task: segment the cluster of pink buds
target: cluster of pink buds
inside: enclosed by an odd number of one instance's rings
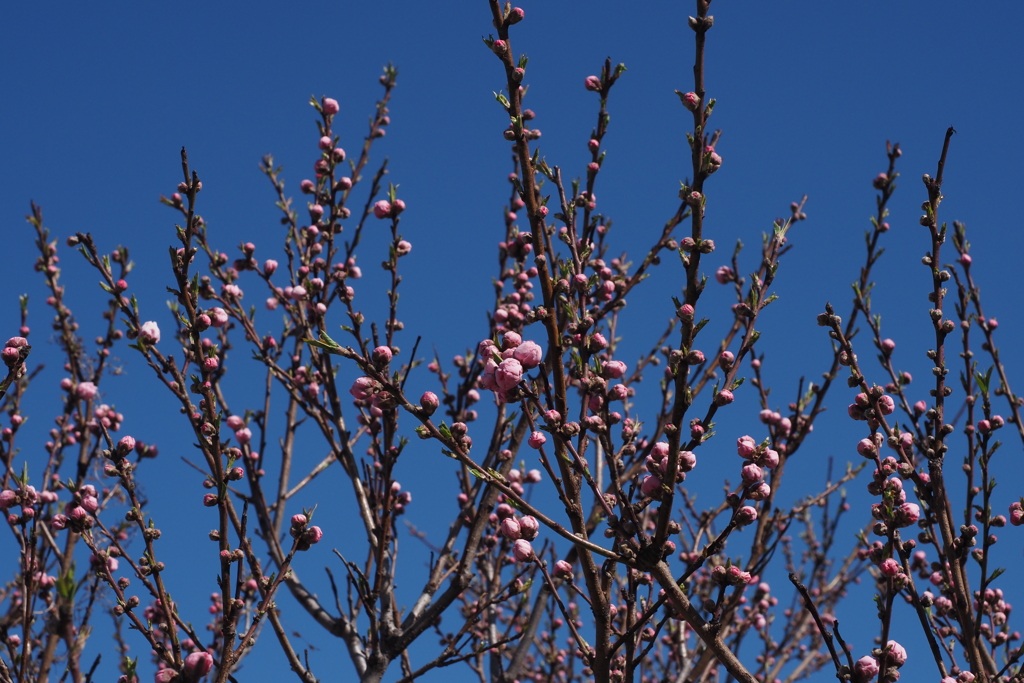
[[[7,515],[7,520],[10,525],[23,524],[28,522],[36,516],[36,505],[54,502],[58,499],[56,493],[49,491],[38,492],[32,485],[25,485],[16,490],[8,489],[0,491],[0,511],[6,512],[11,508],[21,506],[21,514],[11,513]]]
[[[478,353],[484,361],[484,370],[479,380],[479,388],[494,391],[499,400],[512,400],[511,392],[517,388],[525,372],[539,366],[543,359],[543,351],[539,345],[531,341],[523,341],[518,332],[506,331],[502,339],[502,345],[500,350],[491,339],[484,339],[478,346]]]
[[[393,203],[386,200],[380,200],[374,204],[373,209],[374,216],[379,219],[391,218],[395,218],[406,209],[405,202],[400,199],[396,199]]]
[[[772,425],[776,427],[776,433],[781,437],[787,436],[791,433],[793,425],[789,417],[783,417],[780,413],[766,409],[760,412],[759,417],[762,423]]]
[[[102,404],[95,409],[93,420],[86,424],[90,431],[95,433],[100,431],[100,425],[110,431],[119,431],[124,418],[123,414],[116,412],[114,408],[106,404]],[[80,388],[86,383],[84,382],[78,386]]]
[[[976,425],[977,431],[984,435],[986,435],[995,430],[1001,428],[1005,425],[1005,421],[1003,417],[999,415],[994,415],[990,417],[991,418],[979,420]]]
[[[876,503],[872,505],[872,517],[878,521],[874,530],[877,535],[884,536],[888,531],[887,525],[893,525],[899,528],[906,527],[916,524],[920,517],[920,508],[917,504],[906,502],[906,493],[904,489],[902,480],[898,477],[885,478],[880,485],[877,480],[881,474],[880,470],[876,470],[876,480],[869,485],[869,492],[882,495],[882,503]]]
[[[714,582],[720,585],[745,586],[754,584],[758,582],[757,577],[753,577],[750,573],[742,570],[738,566],[732,565],[728,566],[718,565],[712,570],[711,575]]]
[[[862,657],[855,664],[855,672],[858,676],[857,680],[866,682],[871,680],[881,672],[880,682],[890,683],[898,680],[900,676],[898,670],[907,662],[907,653],[904,647],[894,640],[889,640],[884,648],[875,648],[869,656]],[[886,671],[881,670],[883,661],[886,666]]]
[[[769,448],[767,440],[759,445],[751,436],[746,435],[737,439],[737,453],[744,461],[741,471],[741,479],[743,483],[746,497],[756,501],[766,500],[771,495],[771,487],[763,480],[764,474],[764,469],[773,469],[778,466],[780,459],[778,452]]]
[[[660,500],[662,483],[666,475],[669,463],[669,444],[665,442],[657,442],[652,446],[650,454],[645,458],[645,466],[650,475],[645,477],[641,482],[641,493],[645,496],[650,496]],[[697,461],[695,453],[685,450],[681,450],[678,455],[676,478],[677,482],[684,481],[687,473],[694,469]]]
[[[768,623],[768,615],[770,608],[777,606],[778,602],[778,598],[770,595],[770,585],[766,582],[762,582],[758,584],[752,601],[743,607],[743,611],[748,621],[756,630],[760,631],[766,627]]]
[[[1024,525],[1024,498],[1011,504],[1009,508],[1009,520],[1012,526],[1020,526]]]
[[[30,347],[26,338],[19,336],[8,339],[4,348],[0,354],[2,354],[3,361],[7,367],[11,368],[23,360],[27,354]]]
[[[291,517],[290,533],[298,542],[297,549],[301,551],[307,550],[313,545],[319,543],[322,538],[323,533],[319,526],[308,526],[309,519],[306,514],[296,514]]]
[[[848,414],[853,420],[867,421],[872,429],[876,429],[880,424],[876,410],[872,403],[872,397],[865,393],[858,393],[854,402],[848,406]],[[881,393],[881,387],[876,387],[871,390],[877,393],[875,397],[877,404],[877,413],[883,416],[893,413],[895,409],[895,402],[891,396]]]

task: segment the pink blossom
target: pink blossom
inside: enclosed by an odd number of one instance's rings
[[[373,209],[374,216],[379,219],[387,218],[391,214],[392,208],[390,203],[386,200],[380,200],[374,204]]]
[[[160,330],[157,323],[154,321],[147,321],[140,326],[139,331],[139,340],[147,344],[155,344],[159,342],[161,337]]]
[[[247,428],[243,428],[235,432],[235,437],[239,444],[245,445],[251,441],[252,435],[251,430]]]
[[[334,99],[325,97],[322,101],[322,109],[324,113],[328,115],[332,115],[337,114],[340,109],[338,102]]]
[[[278,261],[271,259],[267,259],[264,263],[263,267],[265,275],[269,277],[275,272],[278,267]]]
[[[522,379],[523,369],[522,363],[514,358],[507,358],[500,363],[496,368],[494,372],[494,380],[500,390],[506,392],[517,386]]]
[[[234,431],[236,431],[244,426],[244,420],[241,416],[235,415],[227,417],[226,422],[227,426]]]
[[[555,564],[554,573],[557,578],[569,579],[573,579],[573,568],[571,564],[564,560],[558,560]]]
[[[778,452],[770,448],[766,448],[757,462],[762,466],[769,469],[773,469],[778,465],[780,460]]]
[[[695,111],[699,105],[700,99],[695,92],[687,92],[680,95],[681,101],[686,108],[691,111]]]
[[[540,431],[533,431],[528,439],[528,444],[531,448],[538,449],[545,443],[547,439],[544,433]]]
[[[350,389],[350,394],[358,400],[363,400],[369,398],[376,392],[377,382],[368,377],[363,376],[356,379]]]
[[[733,281],[735,279],[735,275],[731,267],[723,265],[717,269],[715,275],[716,279],[719,284],[726,284]]]
[[[75,390],[77,396],[81,399],[86,400],[90,400],[95,397],[98,392],[98,387],[92,382],[86,381],[78,384]]]
[[[598,76],[590,75],[585,80],[585,88],[588,90],[598,92],[600,91],[602,86],[601,80]]]
[[[721,390],[715,398],[715,403],[720,406],[728,404],[733,402],[734,398],[733,392],[729,390]]]

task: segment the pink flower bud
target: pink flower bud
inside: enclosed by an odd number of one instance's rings
[[[202,652],[194,652],[188,655],[185,659],[182,672],[187,682],[194,682],[199,680],[212,670],[214,661],[212,655],[204,651]]]
[[[645,496],[650,496],[661,488],[662,482],[660,478],[652,475],[648,475],[641,481],[641,493]]]
[[[517,386],[522,379],[523,371],[522,363],[514,358],[507,358],[498,365],[494,372],[494,380],[500,390],[506,392]]]
[[[211,372],[216,370],[219,366],[219,360],[215,357],[209,357],[204,360],[203,365],[204,369]]]
[[[212,493],[204,494],[203,501],[204,506],[209,507],[214,507],[218,505],[218,499],[217,495]]]
[[[862,456],[869,459],[873,459],[878,453],[876,444],[871,438],[864,438],[859,441],[857,445],[857,452]]]
[[[307,528],[303,534],[302,539],[303,542],[309,545],[313,545],[319,543],[322,538],[323,533],[319,526],[312,526]]]
[[[147,344],[155,344],[159,342],[161,337],[159,328],[157,323],[153,321],[149,321],[142,324],[139,329],[139,340]]]
[[[588,76],[585,80],[585,88],[590,91],[599,92],[602,86],[601,79],[597,76],[591,75],[593,76]]]
[[[748,464],[741,469],[741,478],[745,484],[750,484],[761,480],[763,476],[763,473],[760,467],[755,464]]]
[[[528,439],[528,444],[531,448],[538,449],[544,444],[545,444],[547,439],[544,433],[539,431],[533,431]]]
[[[244,420],[241,416],[235,415],[227,417],[226,422],[227,426],[234,431],[241,429],[245,425]]]
[[[228,323],[229,319],[228,313],[222,307],[214,307],[207,312],[211,319],[211,325],[216,328],[224,327]]]
[[[695,92],[683,93],[680,97],[684,107],[691,111],[695,111],[699,105],[700,99]]]
[[[310,194],[314,192],[315,188],[315,184],[311,180],[305,179],[300,183],[300,190],[306,194]]]
[[[420,405],[428,415],[432,414],[439,406],[439,399],[433,392],[427,391],[420,397]]]
[[[278,267],[278,261],[271,259],[269,259],[264,262],[264,267],[263,265],[265,275],[269,277],[275,272]]]
[[[557,578],[568,579],[573,579],[573,568],[571,564],[564,560],[560,560],[555,563],[554,573]]]
[[[374,216],[379,219],[387,218],[391,213],[392,208],[390,203],[386,200],[380,200],[374,204],[373,209]]]
[[[522,538],[531,541],[536,538],[539,532],[539,522],[533,516],[527,515],[520,518],[519,522]]]
[[[251,430],[247,428],[243,428],[235,432],[235,437],[239,444],[243,445],[248,443],[251,441],[252,435]]]
[[[136,446],[136,441],[132,436],[126,435],[120,439],[117,445],[117,452],[123,456],[128,454],[134,450]]]
[[[872,182],[873,187],[876,189],[881,190],[885,188],[888,182],[888,175],[885,173],[879,173]]]
[[[518,23],[524,19],[525,13],[523,9],[518,7],[513,7],[506,18],[506,24],[511,25]]]
[[[875,677],[879,671],[879,666],[877,661],[871,656],[864,656],[857,661],[854,666],[859,681],[869,681]]]
[[[387,365],[392,359],[392,352],[389,346],[381,345],[372,350],[372,359],[375,365],[381,365],[379,366]]]
[[[338,102],[334,99],[330,98],[324,98],[322,101],[322,109],[325,114],[330,115],[334,115],[338,113],[340,109]]]
[[[756,509],[750,506],[743,506],[738,510],[736,517],[737,524],[740,526],[745,526],[750,524],[757,520],[758,516],[758,513]]]
[[[748,435],[745,435],[737,439],[737,452],[740,457],[748,459],[752,457],[756,450],[756,443],[752,437]]]
[[[534,550],[530,542],[523,539],[519,539],[514,542],[512,549],[513,556],[517,562],[524,562],[532,560],[534,557]]]
[[[508,517],[501,521],[500,528],[501,534],[506,538],[513,541],[521,538],[521,530],[519,522],[513,517]]]
[[[543,350],[539,345],[532,341],[525,341],[515,348],[513,355],[514,358],[519,361],[526,370],[532,369],[538,367],[542,361],[543,357]]]
[[[715,277],[719,284],[726,284],[733,281],[735,278],[735,274],[731,268],[731,267],[723,265],[716,270]]]
[[[887,395],[882,395],[878,401],[878,406],[879,412],[883,415],[888,415],[893,413],[895,409],[895,404],[893,398]]]
[[[894,558],[887,558],[878,566],[883,576],[890,577],[896,576],[902,569],[899,563]]]
[[[904,665],[907,660],[907,653],[904,647],[894,640],[889,640],[887,643],[886,650],[888,651],[888,655],[887,659],[888,663],[898,668]]]
[[[611,360],[603,363],[602,370],[604,376],[611,379],[619,379],[625,375],[627,370],[627,367],[625,363],[621,361]]]
[[[721,406],[734,402],[734,397],[733,392],[729,390],[722,390],[715,398],[715,404]]]

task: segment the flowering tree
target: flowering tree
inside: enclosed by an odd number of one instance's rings
[[[736,292],[730,312],[704,307],[702,259],[716,250],[717,228],[704,224],[710,178],[723,165],[705,83],[704,46],[714,22],[703,0],[689,21],[696,45],[693,89],[676,93],[689,120],[692,173],[681,185],[678,206],[637,262],[628,261],[596,199],[613,88],[626,69],[608,60],[583,86],[598,95],[598,121],[586,143],[591,157],[582,177],[570,180],[537,153],[533,112],[524,107],[527,60],[514,52],[510,35],[525,11],[488,0],[493,33],[484,41],[505,89],[495,95],[513,154],[493,306],[480,330],[461,341],[471,350],[450,362],[424,357],[400,318],[401,259],[413,249],[400,230],[406,205],[370,154],[387,129],[397,71],[389,65],[361,150],[350,159],[333,127],[338,101],[316,97],[318,150],[303,207],[286,194],[281,170],[269,156],[262,161],[286,235],[282,257],[259,261],[252,241],[228,257],[197,210],[202,183],[184,151],[178,191],[160,199],[179,219],[167,275],[175,324],[162,332],[151,305],[131,295],[132,264],[127,247],[108,248],[81,231],[66,239],[98,274],[106,303],[102,333],[91,350],[66,302],[56,244],[35,204],[30,216],[67,374],[45,458],[19,461],[16,439],[33,378],[27,298],[21,300],[22,329],[4,347],[1,503],[18,568],[0,594],[0,681],[92,680],[98,663],[90,630],[109,610],[123,681],[138,680],[145,662],[125,656],[132,641],[144,645],[158,681],[234,680],[259,638],[272,639],[300,681],[319,680],[282,621],[282,610],[303,611],[343,646],[360,681],[411,680],[454,665],[485,681],[782,681],[831,672],[842,682],[895,681],[902,670],[948,682],[1020,680],[1019,651],[990,551],[1008,517],[997,513],[992,467],[999,429],[1024,430],[994,336],[997,321],[984,315],[964,225],[939,220],[944,165],[954,130],[946,131],[934,177],[925,174],[923,211],[934,383],[920,400],[872,308],[872,269],[882,253],[901,148],[889,143],[852,306],[844,321],[829,303],[818,317],[834,356],[820,383],[799,383],[796,400],[779,409],[763,379],[758,324],[775,298],[771,289],[797,224],[805,219],[803,198],[772,226],[751,266],[738,247],[713,277]],[[217,522],[209,537],[220,564],[205,634],[194,627],[196,609],[171,598],[177,582],[159,543],[163,532],[140,489],[157,448],[120,434],[124,417],[100,400],[112,350],[126,340],[160,387],[178,402],[207,490],[194,496]],[[408,594],[414,576],[400,553],[401,517],[414,517],[413,494],[399,483],[408,449],[450,468],[459,489],[444,537],[421,540],[433,550],[425,581]],[[800,463],[826,401],[847,405],[850,419],[863,423],[856,466],[827,473],[819,490],[785,490],[782,474]],[[672,303],[672,321],[637,363],[622,361],[622,309],[657,266],[675,268],[683,295]],[[363,311],[359,291],[361,232],[381,226],[391,235],[382,266],[390,281],[385,311]],[[353,504],[345,520],[323,518],[307,495],[309,483],[329,468],[345,479]],[[721,496],[698,504],[699,459],[734,449],[739,458]],[[722,433],[738,391],[757,395],[761,434]],[[838,627],[850,612],[877,618],[875,647],[851,648]],[[902,609],[919,623],[929,650],[909,653],[893,631],[893,614]],[[229,360],[266,377],[262,396],[235,391],[226,374]],[[842,488],[866,468],[871,510],[850,509]],[[323,600],[298,573],[329,563],[333,600]],[[875,585],[873,610],[842,602],[852,584],[866,578]],[[284,323],[270,334],[250,303],[257,288]],[[313,463],[299,445],[299,434],[314,433],[328,455]],[[732,321],[723,338],[697,340],[712,315]],[[864,531],[850,544],[835,532],[849,515]],[[954,392],[965,400],[965,427],[948,413]],[[410,649],[438,637],[441,643],[424,659]],[[857,352],[874,346],[879,365],[862,363]],[[1021,501],[1007,512],[1012,525],[1024,524]],[[411,378],[433,385],[418,397],[408,387]],[[950,457],[963,464],[963,480],[950,476]],[[270,419],[283,401],[283,425]],[[766,579],[787,574],[792,585]]]

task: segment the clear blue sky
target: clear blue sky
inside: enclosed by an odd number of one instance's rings
[[[47,344],[47,314],[29,226],[23,220],[30,198],[43,206],[47,224],[61,241],[75,230],[91,232],[102,246],[128,245],[139,270],[131,283],[149,317],[170,328],[164,289],[175,215],[155,201],[180,181],[179,149],[184,144],[205,185],[199,206],[223,252],[251,239],[261,259],[277,254],[282,240],[268,181],[256,170],[261,154],[274,153],[295,195],[317,152],[309,94],[333,96],[342,104],[336,128],[351,153],[361,145],[382,65],[392,60],[399,69],[390,126],[374,157],[390,156],[391,175],[408,207],[401,226],[413,246],[402,291],[407,348],[418,333],[445,358],[475,344],[483,333],[510,166],[504,114],[490,94],[504,86],[502,69],[479,39],[493,31],[484,0],[426,4],[404,3],[22,3],[9,5],[0,33],[0,215],[6,258],[0,277],[0,332],[15,334],[18,294],[31,294],[34,357],[49,363],[26,405],[39,439],[21,439],[31,463],[58,406],[54,389],[61,376],[55,346]],[[800,374],[816,379],[827,366],[829,343],[813,319],[828,299],[846,314],[875,198],[869,181],[885,168],[884,141],[899,141],[905,152],[875,299],[887,335],[897,340],[899,365],[921,379],[928,375],[925,295],[931,284],[919,260],[927,246],[917,207],[926,197],[919,176],[933,172],[946,126],[957,127],[947,166],[942,219],[966,221],[988,313],[1000,319],[999,339],[1008,357],[1024,331],[1016,289],[1024,238],[1017,224],[1024,136],[1020,130],[1024,5],[994,2],[977,13],[960,2],[840,2],[714,3],[715,26],[708,38],[707,92],[719,101],[712,122],[725,131],[718,149],[725,164],[709,183],[707,228],[721,247],[707,267],[724,264],[736,238],[755,248],[773,218],[806,192],[809,218],[793,235],[794,250],[783,260],[759,347],[780,404],[789,402]],[[526,20],[513,31],[513,50],[529,54],[527,105],[537,111],[541,153],[572,177],[583,173],[598,100],[581,85],[609,56],[629,69],[612,92],[608,156],[596,188],[601,210],[614,219],[613,242],[637,258],[675,208],[678,182],[690,172],[684,134],[691,122],[672,91],[692,89],[693,40],[685,22],[690,3],[525,2]],[[212,522],[196,504],[200,482],[179,458],[193,454],[185,424],[132,351],[123,348],[124,377],[106,380],[108,397],[126,416],[126,431],[159,444],[163,455],[153,467],[165,483],[149,491],[160,526],[204,534]],[[660,332],[682,280],[677,264],[667,262],[626,311],[630,329],[638,332],[630,359]],[[856,429],[837,412],[825,420],[802,453],[810,479],[793,482],[782,500],[795,499],[821,480],[820,464],[828,454],[855,461]],[[435,530],[446,520],[426,513],[428,494],[411,485],[417,479],[451,485],[446,463],[432,450],[407,463],[416,524]],[[99,319],[87,313],[97,278],[65,247],[62,263],[86,340],[100,332]],[[328,681],[351,670],[316,627],[296,615],[290,625],[315,647],[314,671]],[[384,287],[373,266],[384,256],[383,235],[369,235],[363,260],[366,313],[381,319]],[[354,517],[343,501],[330,502],[341,482],[337,477],[310,492],[327,512],[320,519],[333,545]],[[1019,444],[1008,430],[998,469],[1006,482],[1022,475]],[[742,399],[719,431],[737,435],[754,430],[752,401]],[[174,590],[182,601],[213,591],[213,563]],[[718,312],[706,336],[728,325],[725,290],[712,285],[707,296]],[[302,558],[301,575],[320,581],[323,565],[337,562],[324,550]],[[284,673],[286,665],[269,638],[253,661]],[[1017,558],[1020,537],[1007,529],[1003,551]],[[844,620],[876,627],[852,602]],[[1022,391],[1024,366],[1010,358],[1010,377]],[[1005,483],[996,496],[1002,507],[1021,492]],[[841,408],[849,401],[838,386],[830,405]],[[186,551],[167,533],[164,548]],[[852,638],[865,653],[870,635]],[[905,611],[900,626],[918,628]],[[311,459],[323,450],[311,441]]]

